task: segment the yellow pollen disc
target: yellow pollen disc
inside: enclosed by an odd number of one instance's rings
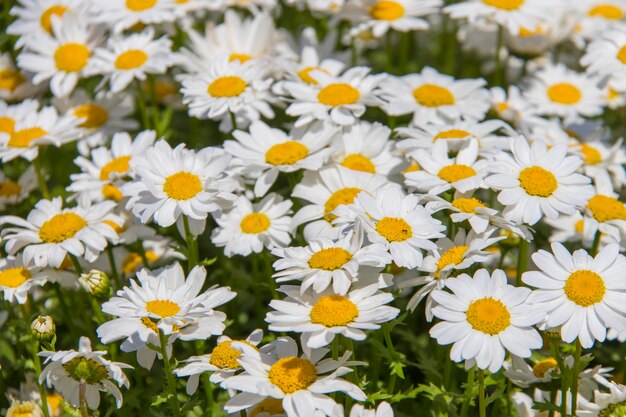
[[[476,208],[480,207],[485,208],[487,207],[483,202],[475,198],[459,198],[454,200],[451,204],[456,208],[461,211],[467,213],[475,213]]]
[[[0,197],[10,197],[19,195],[21,191],[21,186],[16,182],[10,180],[6,180],[8,181],[0,182]]]
[[[326,73],[329,73],[324,68],[317,66],[311,66],[303,69],[298,72],[298,76],[305,82],[310,84],[317,85],[319,84],[318,81],[313,78],[310,74],[311,71],[316,70],[322,71]]]
[[[60,409],[62,404],[63,398],[60,394],[56,393],[48,393],[46,397],[49,408],[52,410],[52,415],[57,416],[63,414],[59,412]]]
[[[23,284],[27,280],[31,277],[30,272],[24,268],[19,267],[15,268],[11,268],[0,271],[0,287],[16,288]]]
[[[417,103],[424,106],[431,107],[437,107],[447,105],[453,105],[455,101],[454,95],[447,88],[432,84],[424,84],[413,91],[413,95]]]
[[[313,306],[310,313],[311,322],[315,324],[320,324],[327,327],[344,326],[354,321],[358,316],[359,312],[357,307],[352,301],[345,297],[340,295],[331,295],[327,296],[322,296]]]
[[[11,406],[7,411],[6,417],[33,417],[41,415],[41,413],[35,411],[40,407],[37,407],[35,403],[31,401],[25,401],[23,402],[18,402]]]
[[[15,124],[15,120],[11,118],[7,117],[0,117],[0,133],[6,133],[10,134],[13,133]]]
[[[626,207],[623,202],[620,201],[615,198],[603,195],[594,195],[588,202],[586,207],[590,210],[594,218],[599,222],[604,222],[614,220],[626,220]]]
[[[574,226],[575,230],[578,234],[583,234],[584,230],[584,220],[582,219],[576,222]]]
[[[122,233],[127,229],[124,225],[120,226],[116,223],[111,220],[105,220],[102,222],[108,225],[117,233]]]
[[[126,8],[133,11],[137,12],[149,9],[155,6],[157,2],[157,0],[126,0]]]
[[[144,51],[136,49],[132,49],[134,50],[129,50],[122,53],[117,57],[114,63],[115,67],[119,70],[130,70],[138,68],[142,66],[148,59],[148,55]]]
[[[582,99],[582,94],[579,88],[569,83],[558,83],[550,86],[547,90],[547,94],[550,100],[554,102],[559,104],[570,105],[578,103]]]
[[[370,159],[360,154],[351,154],[346,156],[340,165],[353,170],[371,173],[375,173],[376,171],[375,165],[370,161]]]
[[[266,162],[275,166],[284,165],[292,165],[304,158],[308,155],[308,148],[299,142],[293,141],[288,141],[286,142],[274,145],[267,150],[265,156]]]
[[[329,271],[333,271],[339,269],[349,261],[352,259],[352,254],[343,248],[326,248],[314,253],[310,258],[308,262],[309,266],[314,269],[320,269]]]
[[[247,83],[241,78],[237,76],[226,76],[215,79],[208,87],[207,92],[212,96],[221,98],[234,97],[238,96],[243,93],[247,86]]]
[[[112,173],[122,174],[126,173],[129,169],[129,162],[132,156],[121,156],[111,160],[102,167],[100,171],[99,178],[102,182],[103,181],[109,180]]]
[[[403,218],[384,217],[376,223],[376,231],[382,236],[390,242],[402,242],[412,237],[412,228]]]
[[[110,184],[105,184],[102,188],[102,194],[105,199],[115,201],[120,201],[123,197],[123,195],[121,191],[117,186]]]
[[[86,66],[90,56],[90,51],[86,45],[78,43],[66,43],[66,44],[59,46],[54,53],[56,68],[61,71],[70,72],[76,72],[81,70]]]
[[[319,102],[326,105],[334,107],[353,104],[357,103],[360,97],[360,91],[350,85],[345,83],[333,83],[335,84],[330,84],[320,90],[317,96]]]
[[[462,139],[472,135],[471,134],[471,133],[467,131],[460,129],[449,129],[451,130],[444,131],[437,133],[435,137],[433,138],[433,142],[439,139]]]
[[[590,270],[578,270],[569,275],[565,285],[564,290],[567,297],[573,302],[581,306],[586,307],[590,306],[602,301],[606,291],[604,281],[600,275]]]
[[[270,221],[267,215],[263,213],[252,213],[245,216],[240,223],[240,227],[243,233],[250,234],[258,234],[263,232],[267,230],[270,225]]]
[[[259,414],[266,413],[271,416],[278,414],[284,414],[284,410],[282,406],[282,399],[278,399],[270,397],[268,397],[257,405],[251,412],[248,417],[257,417]]]
[[[315,367],[309,360],[296,357],[286,357],[279,360],[271,366],[268,375],[270,382],[282,390],[286,394],[290,394],[308,387],[317,379],[317,373]]]
[[[415,162],[411,162],[411,163],[406,169],[402,171],[402,174],[405,174],[411,172],[415,172],[420,170],[420,165]]]
[[[174,302],[167,300],[152,300],[147,302],[145,307],[147,311],[162,318],[169,317],[176,315],[180,310],[180,306]]]
[[[149,317],[143,317],[140,319],[143,325],[154,332],[158,334],[158,327],[156,323],[152,321]]]
[[[594,147],[586,144],[582,144],[580,150],[583,155],[584,162],[588,164],[593,165],[598,163],[602,161],[602,156],[600,152]]]
[[[55,16],[62,17],[67,10],[67,7],[60,5],[53,5],[43,12],[40,18],[40,24],[42,28],[46,31],[50,33],[52,30],[52,24],[51,19],[53,15]]]
[[[526,28],[524,27],[520,28],[518,35],[523,38],[543,34],[544,32],[543,28],[539,25],[536,25],[535,28],[530,28],[532,29]]]
[[[588,10],[588,16],[595,17],[600,17],[611,20],[617,20],[621,19],[624,15],[624,11],[620,8],[612,4],[598,4]]]
[[[240,368],[240,364],[236,361],[242,352],[231,347],[232,341],[225,341],[220,343],[212,350],[209,362],[214,365],[222,369],[235,369]],[[236,340],[234,341],[243,343],[256,349],[256,347],[244,340]]]
[[[445,181],[449,183],[453,183],[476,175],[476,171],[471,167],[466,165],[460,164],[452,164],[454,165],[445,166],[438,172],[438,176]]]
[[[623,45],[618,52],[617,57],[623,64],[626,64],[626,45]],[[1,76],[0,78],[1,80]]]
[[[55,215],[44,223],[39,230],[39,238],[45,243],[60,243],[71,238],[82,229],[87,226],[87,222],[80,216],[72,212],[68,212]]]
[[[511,108],[509,104],[505,102],[500,102],[496,105],[498,113],[501,113],[510,109]]]
[[[404,16],[405,10],[403,6],[399,3],[395,1],[386,0],[382,0],[376,2],[371,8],[369,12],[373,19],[381,20],[385,20],[389,21],[398,19]]]
[[[324,219],[330,222],[337,217],[331,213],[340,205],[349,204],[353,203],[355,198],[362,190],[357,188],[347,187],[334,192],[329,199],[325,202],[325,214]]]
[[[437,270],[434,275],[438,279],[442,270],[446,267],[450,265],[456,265],[461,263],[465,254],[469,248],[468,246],[454,246],[443,253],[439,259],[436,264]]]
[[[490,297],[486,297],[472,302],[469,307],[466,313],[467,320],[474,329],[490,335],[494,335],[498,334],[506,329],[510,326],[510,314],[506,306],[500,300],[496,300]]]
[[[176,94],[178,90],[175,86],[168,82],[160,80],[155,81],[155,92],[156,98],[160,103],[168,96]]]
[[[79,127],[90,129],[100,128],[102,126],[107,122],[108,118],[108,113],[106,109],[98,105],[89,103],[78,107],[73,110],[74,116],[81,119],[85,118],[85,121],[80,124]]]
[[[237,60],[242,64],[246,62],[251,59],[252,59],[252,56],[247,54],[243,54],[233,53],[229,55],[229,62],[233,62],[233,61]]]
[[[519,177],[520,186],[523,188],[528,195],[547,198],[552,195],[558,187],[558,184],[555,176],[549,171],[538,166],[533,166],[524,169],[520,172]]]
[[[28,128],[12,132],[12,133],[8,142],[8,146],[16,147],[21,148],[25,148],[29,147],[31,142],[44,136],[47,134],[47,131],[39,127],[32,127]]]
[[[142,263],[142,259],[139,253],[131,252],[127,256],[122,263],[121,271],[127,275],[131,275],[140,267]],[[149,250],[145,252],[148,262],[154,262],[158,260],[158,255],[154,252]]]
[[[26,80],[20,72],[9,68],[0,69],[0,90],[7,90],[12,92],[20,85]]]
[[[519,9],[524,3],[524,0],[482,0],[484,4],[492,7],[510,11]]]
[[[177,200],[188,200],[192,198],[202,191],[202,185],[198,176],[189,172],[181,171],[166,178],[163,188],[163,190],[169,198]]]
[[[547,371],[552,369],[556,369],[558,365],[557,361],[553,358],[547,358],[535,364],[533,368],[533,374],[538,378],[544,378]]]

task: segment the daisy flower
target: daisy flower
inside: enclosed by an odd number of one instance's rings
[[[63,203],[61,197],[57,197],[52,200],[40,200],[25,220],[15,216],[8,216],[0,217],[0,224],[11,224],[15,227],[9,227],[2,230],[2,238],[6,242],[5,249],[10,255],[14,255],[24,247],[23,255],[24,263],[28,265],[32,262],[39,267],[51,266],[56,268],[60,267],[68,253],[78,258],[84,258],[88,263],[96,260],[100,252],[106,248],[108,239],[113,239],[116,233],[110,223],[119,225],[122,220],[111,212],[116,203],[106,202],[92,205],[81,199],[77,207],[63,208]]]
[[[154,40],[154,29],[148,28],[142,32],[123,37],[119,36],[109,38],[106,48],[102,47],[95,50],[91,70],[93,74],[104,74],[103,82],[108,82],[111,92],[116,93],[125,89],[135,79],[143,81],[150,74],[162,74],[166,72],[168,67],[174,64],[174,60],[171,49],[172,43],[168,38],[164,37]]]
[[[122,193],[130,198],[125,206],[140,218],[142,223],[147,223],[151,220],[163,227],[171,226],[183,215],[189,217],[193,234],[198,235],[204,228],[204,224],[208,214],[220,211],[222,202],[236,198],[231,192],[237,185],[224,172],[232,158],[217,148],[205,148],[198,152],[184,148],[186,144],[180,144],[173,150],[165,140],[160,140],[153,146],[147,148],[144,154],[131,159],[130,166],[138,177],[122,187]]]
[[[478,140],[471,139],[464,148],[453,158],[448,157],[448,145],[446,141],[436,141],[429,151],[420,149],[411,154],[421,168],[421,170],[405,173],[405,182],[408,186],[413,187],[420,191],[435,195],[454,189],[462,192],[466,192],[484,187],[483,179],[487,172],[487,160],[478,160]]]
[[[269,324],[269,330],[276,332],[292,332],[302,333],[302,343],[309,348],[321,348],[329,345],[337,335],[342,335],[348,338],[359,341],[365,340],[366,336],[364,330],[374,330],[380,328],[380,324],[392,320],[398,315],[400,310],[386,305],[394,299],[392,294],[379,291],[378,283],[374,283],[361,288],[354,289],[343,296],[329,291],[325,291],[321,293],[301,292],[298,286],[282,286],[277,290],[287,295],[285,300],[272,300],[268,306],[275,310],[268,312],[265,319]]]
[[[100,391],[112,394],[116,400],[116,407],[120,408],[122,404],[122,395],[118,387],[129,387],[129,382],[122,369],[132,369],[132,366],[122,363],[110,361],[104,358],[105,351],[92,351],[90,340],[86,337],[82,336],[79,341],[79,350],[57,351],[44,351],[37,354],[45,359],[45,367],[42,371],[39,380],[40,385],[45,381],[48,387],[53,387],[74,407],[80,407],[79,391],[85,390],[85,399],[90,409],[97,409],[100,402]]]
[[[11,403],[10,407],[6,411],[6,417],[19,417],[25,415],[31,417],[43,417],[44,415],[42,410],[40,406],[34,401],[29,400],[27,401],[22,401],[11,399]]]
[[[25,75],[15,66],[9,53],[0,53],[0,99],[5,100],[19,100],[34,96],[40,89],[32,85]]]
[[[625,151],[622,137],[610,146],[598,140],[586,142],[581,142],[574,145],[583,159],[584,163],[583,169],[586,175],[594,179],[595,184],[605,181],[612,181],[615,188],[619,189],[626,184],[626,172],[623,167],[626,163],[626,151]]]
[[[299,126],[305,125],[315,120],[330,121],[342,126],[354,124],[365,112],[367,106],[380,106],[382,102],[373,91],[387,75],[382,74],[369,75],[371,69],[364,67],[352,67],[339,76],[333,76],[322,70],[312,70],[308,74],[317,83],[303,82],[286,82],[281,86],[292,99],[292,104],[285,110],[288,115],[298,117],[294,125]]]
[[[626,386],[613,382],[608,383],[609,392],[607,393],[599,391],[595,391],[594,396],[594,401],[589,404],[583,404],[582,410],[591,412],[590,416],[594,417],[601,416],[618,416],[626,412]]]
[[[495,160],[488,165],[493,174],[486,178],[485,182],[494,189],[499,190],[498,201],[505,206],[504,217],[516,223],[536,224],[544,215],[550,219],[556,219],[560,213],[570,215],[575,213],[577,209],[584,206],[593,193],[589,178],[576,172],[583,162],[578,156],[567,156],[567,146],[563,144],[556,145],[549,149],[544,141],[536,140],[531,146],[522,135],[513,140],[511,147],[512,156],[503,152],[495,156]]]
[[[553,378],[553,372],[555,375],[559,371],[557,360],[551,357],[544,358],[538,361],[532,366],[523,359],[517,356],[512,354],[510,361],[505,361],[503,365],[504,369],[504,376],[514,384],[523,388],[527,388],[532,385],[550,382]]]
[[[324,72],[333,77],[337,77],[343,70],[345,65],[341,60],[330,58],[322,58],[322,53],[321,48],[326,45],[305,45],[302,49],[298,61],[291,61],[287,62],[286,73],[287,77],[294,81],[300,81],[315,85],[319,84],[317,80],[311,76],[311,72],[316,70]],[[282,84],[284,83],[279,81],[280,87],[274,86],[275,89],[279,88],[282,92]]]
[[[619,26],[614,29],[604,32],[601,36],[595,39],[587,46],[585,55],[580,60],[581,64],[586,68],[587,72],[606,80],[610,79],[611,83],[618,91],[622,92],[626,91],[626,27]]]
[[[375,410],[373,409],[366,409],[360,404],[354,404],[351,409],[349,417],[394,417],[394,413],[392,409],[388,402],[382,401]]]
[[[453,344],[449,357],[455,362],[466,361],[466,367],[476,366],[494,373],[501,368],[507,351],[522,358],[530,357],[532,350],[541,348],[543,344],[540,334],[532,326],[542,319],[544,311],[534,308],[526,302],[531,292],[529,288],[515,287],[507,284],[506,274],[501,270],[495,270],[491,276],[486,269],[480,269],[472,277],[466,274],[448,280],[446,285],[453,293],[437,290],[431,295],[438,304],[433,310],[433,314],[442,321],[438,323],[430,330],[430,334],[441,345]]]
[[[607,327],[620,331],[626,327],[626,288],[621,277],[626,266],[626,257],[620,254],[618,245],[612,244],[605,247],[594,258],[581,248],[572,254],[560,243],[552,242],[552,254],[542,249],[531,256],[540,271],[531,271],[523,273],[522,280],[528,285],[537,288],[529,298],[528,302],[546,311],[545,325],[549,328],[560,327],[561,337],[568,344],[578,338],[583,348],[591,348],[596,340],[603,342],[606,337]]]
[[[175,2],[164,0],[112,0],[93,2],[90,4],[94,22],[102,22],[110,25],[115,33],[119,33],[138,24],[142,24],[147,25],[174,21],[178,16],[174,10]]]
[[[38,184],[34,167],[30,166],[20,175],[19,179],[15,181],[5,175],[4,172],[0,172],[0,211],[5,211],[9,207],[17,205],[26,199],[32,191],[38,188]]]
[[[3,292],[4,300],[11,303],[15,300],[18,304],[26,304],[28,295],[30,289],[36,286],[43,286],[47,280],[47,274],[39,268],[34,268],[24,264],[22,256],[18,255],[17,257],[0,258],[0,292]]]
[[[378,93],[384,102],[383,108],[388,115],[398,115],[413,114],[413,123],[418,124],[426,120],[445,124],[462,117],[476,119],[482,119],[489,109],[488,92],[484,87],[487,83],[482,79],[476,79],[456,80],[450,76],[439,73],[431,67],[425,67],[420,74],[412,74],[401,77],[394,77],[390,76],[381,82]]]
[[[599,116],[605,103],[601,90],[597,85],[597,81],[587,75],[567,69],[562,63],[557,65],[548,65],[534,74],[528,88],[524,94],[530,104],[535,107],[535,111],[540,114],[547,115],[559,116],[568,121],[575,121],[583,117]]]
[[[468,194],[455,193],[454,198],[450,202],[437,196],[425,196],[424,200],[428,202],[424,206],[431,214],[441,210],[446,210],[451,213],[449,215],[451,221],[455,223],[460,223],[467,221],[474,232],[478,234],[484,233],[493,222],[503,224],[507,221],[498,216],[498,210],[490,208],[481,200]]]
[[[491,106],[492,110],[502,119],[517,125],[522,121],[534,120],[538,117],[534,108],[527,100],[518,86],[514,85],[510,85],[506,91],[500,87],[493,87],[489,90]]]
[[[363,246],[364,237],[362,230],[358,228],[336,241],[326,238],[310,240],[307,247],[299,247],[277,248],[271,252],[280,259],[274,262],[273,267],[277,271],[273,276],[278,283],[296,280],[302,281],[301,290],[302,295],[310,286],[316,293],[320,293],[332,284],[333,290],[336,294],[343,295],[347,293],[353,281],[358,280],[361,267],[366,266],[381,268],[392,261],[383,245],[376,243]]]
[[[391,129],[377,122],[373,123],[361,121],[344,129],[340,139],[332,142],[332,159],[338,164],[352,170],[379,174],[387,176],[398,173],[402,164],[402,159],[394,155],[394,144],[390,139]]]
[[[611,239],[615,242],[626,242],[626,205],[612,189],[610,184],[599,182],[596,186],[596,191],[593,195],[587,202],[585,206],[585,215],[583,232],[586,239],[593,239],[596,233],[600,232],[601,236],[605,236]]]
[[[454,19],[466,19],[471,23],[490,22],[495,23],[507,29],[512,33],[517,33],[523,28],[534,28],[537,24],[545,19],[544,3],[539,0],[471,0],[447,6],[443,10],[447,13]]]
[[[52,19],[53,36],[42,35],[30,44],[28,50],[21,52],[17,59],[19,67],[34,74],[32,82],[36,85],[49,80],[51,91],[55,97],[66,97],[73,91],[79,79],[83,78],[88,75],[93,64],[92,56],[94,50],[101,40],[102,32],[98,26],[88,25],[84,16],[76,15],[68,15],[62,22],[56,19]]]
[[[50,35],[53,33],[52,19],[55,18],[62,22],[67,12],[69,15],[83,12],[84,0],[19,0],[15,6],[11,8],[11,14],[17,17],[5,30],[9,34],[19,36],[15,46],[18,48],[35,42],[43,36]]]
[[[352,352],[347,351],[339,360],[322,359],[328,351],[324,349],[304,349],[303,356],[298,356],[298,346],[292,338],[282,337],[276,341],[275,357],[240,344],[241,348],[245,349],[238,359],[245,373],[228,378],[222,384],[223,388],[241,391],[228,401],[224,406],[225,412],[234,413],[256,405],[269,396],[282,400],[282,406],[287,417],[296,417],[300,415],[299,410],[319,410],[329,416],[338,404],[326,394],[334,392],[343,392],[358,401],[364,401],[366,396],[357,386],[339,377],[353,371],[345,365],[352,365],[347,360]]]
[[[602,33],[616,28],[625,22],[626,14],[626,3],[622,0],[584,0],[573,4],[582,18],[577,28],[578,37],[583,39],[581,41],[597,39]]]
[[[240,370],[241,366],[237,360],[242,354],[241,350],[235,349],[232,343],[243,343],[255,349],[263,339],[263,331],[260,329],[256,329],[244,340],[236,340],[224,335],[220,336],[217,340],[217,344],[213,349],[210,354],[199,356],[193,356],[188,359],[181,361],[184,365],[173,371],[179,377],[189,377],[186,387],[186,391],[188,395],[193,395],[196,391],[198,387],[201,374],[208,372],[212,373],[209,378],[212,383],[219,384]]]
[[[589,248],[592,246],[594,232],[590,240],[586,237],[591,234],[585,232],[586,218],[578,211],[572,215],[562,215],[553,220],[549,219],[544,219],[544,222],[552,228],[550,238],[549,237],[550,242],[582,242],[582,246]]]
[[[305,127],[296,128],[288,134],[279,129],[272,128],[261,121],[254,121],[249,128],[249,132],[237,130],[232,133],[235,139],[224,141],[224,150],[235,158],[234,163],[243,166],[245,174],[257,176],[254,189],[256,197],[265,195],[275,182],[280,172],[294,172],[301,169],[316,171],[322,167],[329,153],[328,145],[337,133],[337,129],[330,125],[320,122],[315,123]]]

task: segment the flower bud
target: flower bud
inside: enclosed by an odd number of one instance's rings
[[[519,235],[511,231],[505,229],[501,229],[499,232],[500,237],[501,236],[505,236],[505,239],[504,239],[499,242],[498,243],[506,247],[511,248],[517,247],[519,245],[521,238]]]
[[[50,316],[38,316],[31,324],[31,332],[34,337],[40,341],[47,341],[51,340],[54,336],[56,331],[56,326],[53,320]]]
[[[80,285],[88,292],[98,298],[103,297],[109,296],[110,290],[110,282],[109,278],[107,274],[101,271],[97,270],[92,270],[87,273],[81,274],[79,281]]]

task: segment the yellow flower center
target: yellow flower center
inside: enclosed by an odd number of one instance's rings
[[[90,56],[90,51],[86,45],[79,43],[66,43],[66,44],[59,46],[54,53],[56,68],[61,71],[70,72],[77,72],[81,70],[86,66]]]
[[[417,103],[424,106],[431,107],[437,107],[447,105],[453,105],[455,101],[454,95],[447,88],[432,84],[424,84],[413,91],[413,95]]]
[[[80,216],[72,212],[68,212],[55,215],[44,223],[39,230],[39,236],[43,243],[60,243],[71,238],[82,229],[87,226],[87,222]]]
[[[177,200],[188,200],[192,198],[202,191],[203,187],[198,176],[189,172],[181,171],[166,178],[163,188],[163,190],[169,198]]]
[[[309,259],[308,263],[311,268],[332,271],[339,269],[349,261],[352,259],[352,254],[343,248],[326,248],[314,253]]]
[[[23,76],[19,71],[8,68],[3,68],[5,69],[0,69],[0,90],[4,90],[13,91],[26,80]]]
[[[121,269],[126,275],[130,275],[134,273],[139,267],[142,263],[142,259],[139,253],[131,252],[126,257],[123,261]],[[149,250],[145,252],[146,258],[149,262],[153,262],[157,261],[159,257],[155,252]]]
[[[271,366],[268,375],[270,382],[282,390],[286,394],[290,394],[308,387],[317,379],[317,373],[315,367],[309,360],[296,357],[286,357],[279,360]]]
[[[214,365],[222,369],[235,369],[240,368],[240,364],[237,361],[242,352],[231,347],[233,341],[225,341],[220,343],[212,350],[209,362]],[[234,341],[243,343],[256,349],[257,348],[244,340],[236,340]]]
[[[105,184],[102,188],[102,194],[105,199],[116,201],[120,201],[123,197],[123,195],[121,191],[117,186],[110,184]]]
[[[402,171],[402,174],[405,174],[411,172],[416,172],[420,170],[421,169],[419,165],[416,162],[412,161],[408,167]]]
[[[615,198],[598,194],[591,198],[588,202],[586,207],[590,210],[594,218],[599,222],[604,222],[614,220],[626,220],[626,206],[622,202]]]
[[[377,1],[370,9],[370,14],[374,19],[381,20],[385,20],[389,21],[398,19],[404,16],[405,10],[403,6],[399,3],[395,1],[386,0]]]
[[[506,306],[499,300],[494,299],[490,297],[486,297],[472,302],[469,307],[466,313],[467,320],[474,329],[490,335],[494,335],[498,334],[506,329],[510,326],[510,314]]]
[[[101,181],[105,181],[109,179],[112,173],[122,174],[126,173],[129,169],[129,162],[132,156],[121,156],[111,160],[107,163],[101,168],[99,178]]]
[[[582,99],[582,94],[579,88],[569,83],[558,83],[550,86],[547,90],[547,94],[550,100],[556,103],[561,104],[569,105],[578,103]]]
[[[583,234],[584,230],[584,220],[582,219],[576,222],[574,226],[575,231],[579,234]]]
[[[319,102],[326,105],[334,107],[353,104],[359,100],[360,94],[359,90],[348,84],[344,83],[334,83],[327,86],[320,90],[317,96]]]
[[[611,20],[618,20],[622,18],[624,14],[623,10],[617,6],[612,4],[598,4],[588,10],[588,16],[595,17],[600,17]]]
[[[534,365],[533,370],[533,374],[538,378],[544,378],[546,373],[547,372],[552,369],[555,369],[558,365],[557,361],[553,358],[547,358],[540,361]]]
[[[310,313],[311,322],[315,324],[320,324],[327,327],[344,326],[352,322],[358,317],[359,313],[357,306],[352,301],[345,297],[340,295],[331,295],[327,296],[322,296],[313,306]]]
[[[120,70],[129,70],[138,68],[142,66],[148,59],[148,55],[144,51],[136,49],[132,49],[124,52],[117,57],[114,63],[115,67]]]
[[[180,310],[180,306],[174,302],[167,300],[152,300],[147,302],[145,307],[147,311],[162,318],[170,317],[176,315]]]
[[[52,28],[52,16],[62,17],[67,10],[67,7],[60,5],[53,5],[47,9],[41,14],[40,19],[40,24],[43,29],[51,34]]]
[[[500,102],[496,104],[497,110],[500,113],[502,113],[510,109],[511,108],[509,104],[505,102]]]
[[[270,220],[266,214],[262,213],[252,213],[245,216],[240,223],[240,227],[243,233],[250,234],[257,234],[261,233],[265,231],[269,228],[270,224]]]
[[[2,133],[6,133],[10,134],[13,133],[15,124],[15,120],[9,117],[0,117],[0,132]]]
[[[32,127],[12,132],[10,138],[8,142],[8,146],[16,147],[21,148],[25,148],[29,147],[31,142],[44,136],[47,134],[47,131],[39,127]]]
[[[137,12],[149,9],[155,6],[157,2],[157,0],[126,0],[126,8],[133,11]]]
[[[412,228],[403,218],[384,217],[376,223],[376,231],[390,242],[402,242],[412,237]]]
[[[308,155],[308,148],[299,142],[293,141],[288,141],[286,142],[274,145],[267,150],[265,156],[267,163],[277,166],[282,165],[292,165],[304,158]]]
[[[448,130],[437,133],[433,139],[433,142],[439,139],[462,139],[467,137],[471,135],[471,133],[467,131],[460,129],[452,129]]]
[[[476,171],[472,167],[462,164],[455,164],[443,167],[438,173],[438,176],[445,181],[449,183],[453,183],[476,175]]]
[[[480,207],[485,208],[487,207],[483,202],[475,198],[460,198],[453,200],[451,204],[456,208],[461,211],[467,213],[475,213],[476,208]]]
[[[439,278],[442,270],[446,267],[450,265],[456,265],[461,263],[465,254],[469,248],[468,246],[454,246],[443,253],[439,259],[436,264],[437,269],[434,275],[437,278]]]
[[[166,81],[160,80],[155,81],[155,92],[156,98],[160,103],[168,96],[176,94],[178,90],[175,86],[170,83]]]
[[[592,165],[596,164],[602,161],[602,156],[598,149],[590,145],[586,144],[582,144],[580,150],[583,155],[583,160],[584,158],[585,163]]]
[[[269,397],[262,401],[253,409],[249,415],[249,417],[256,417],[260,414],[265,413],[269,414],[271,416],[278,414],[284,414],[284,410],[282,406],[282,399],[278,399]]]
[[[3,182],[0,182],[0,196],[3,197],[10,197],[19,195],[21,191],[21,186],[16,182],[9,180],[7,180]]]
[[[35,414],[38,408],[33,401],[25,401],[16,403],[10,407],[7,411],[6,417],[34,417],[40,415],[40,413]]]
[[[375,165],[370,161],[370,159],[360,154],[351,154],[346,156],[340,165],[353,170],[371,173],[375,173],[376,171]]]
[[[243,93],[247,86],[247,83],[241,78],[237,76],[224,76],[216,79],[209,85],[207,90],[210,95],[214,97],[224,98],[229,97],[234,97],[238,96]]]
[[[353,203],[355,198],[362,190],[357,188],[347,187],[334,192],[329,199],[325,202],[325,214],[324,219],[330,222],[337,217],[331,213],[340,205],[349,204]]]
[[[484,4],[496,8],[509,11],[518,9],[524,4],[524,0],[482,0]]]
[[[558,187],[558,184],[555,176],[549,171],[538,166],[533,166],[524,169],[520,172],[519,177],[520,186],[523,188],[528,195],[540,197],[550,197]]]
[[[229,62],[233,62],[233,61],[237,60],[242,64],[246,62],[251,59],[252,59],[252,56],[247,54],[232,53],[229,57]]]
[[[617,57],[623,64],[626,64],[626,45],[623,45],[618,52]]]
[[[144,326],[153,331],[153,332],[158,334],[158,329],[159,331],[157,324],[148,317],[142,317],[140,320]]]
[[[19,267],[11,268],[0,271],[0,287],[16,288],[23,284],[27,280],[31,277],[31,273],[27,269]]]
[[[564,290],[567,297],[572,301],[580,306],[587,307],[602,301],[606,291],[604,281],[600,275],[590,270],[578,270],[569,275],[565,285]]]
[[[105,220],[102,222],[110,226],[115,232],[119,234],[122,233],[127,230],[127,227],[124,225],[121,226],[111,220]]]
[[[63,400],[63,398],[60,394],[56,393],[48,393],[46,397],[47,401],[49,407],[52,411],[51,415],[57,416],[62,414],[60,411]]]
[[[521,27],[518,33],[519,36],[523,38],[543,34],[544,32],[543,28],[539,25],[537,25],[533,28],[531,28]]]
[[[79,127],[90,129],[100,128],[102,126],[107,122],[108,118],[108,113],[106,109],[98,105],[89,103],[80,106],[74,109],[73,112],[74,116],[81,119],[85,119],[85,121],[80,124]]]
[[[329,73],[324,68],[317,66],[310,66],[303,69],[298,72],[298,76],[305,82],[310,84],[317,85],[319,84],[318,81],[313,78],[310,74],[311,71],[317,70],[322,71],[326,73]]]

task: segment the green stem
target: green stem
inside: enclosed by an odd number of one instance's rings
[[[137,240],[137,249],[140,256],[141,257],[144,268],[148,268],[150,267],[149,262],[146,255],[145,249],[141,240]]]
[[[597,230],[594,236],[594,238],[590,254],[593,258],[597,255],[599,247],[601,236],[601,234],[600,230]]]
[[[147,110],[147,106],[145,94],[142,84],[139,80],[135,80],[135,84],[137,92],[137,105],[140,112],[142,123],[142,127],[145,129],[150,129],[151,127],[149,116]]]
[[[238,129],[236,118],[235,114],[231,111],[229,111],[230,120],[231,122],[232,128],[231,132],[233,132]]]
[[[88,292],[89,301],[96,317],[96,321],[99,325],[106,321],[102,312],[100,303],[96,299],[94,295]],[[83,274],[83,270],[80,265],[79,261],[75,255],[68,253],[68,257],[69,256],[79,277]]]
[[[42,195],[46,199],[50,199],[50,195],[49,191],[42,169],[39,159],[40,158],[36,158],[33,162],[33,164],[36,174],[38,182]]]
[[[392,342],[390,328],[388,324],[383,324],[383,332],[386,345],[394,362],[396,360],[397,356],[395,349]],[[394,394],[395,389],[395,385],[397,377],[396,373],[391,373],[388,388],[388,393]]]
[[[523,286],[522,279],[522,274],[526,271],[528,264],[528,256],[529,242],[524,239],[525,238],[520,238],[518,254],[518,259],[516,275],[516,286],[520,287]]]
[[[168,338],[166,337],[161,329],[158,329],[159,335],[160,346],[160,350],[162,357],[167,384],[168,392],[169,390],[168,401],[173,415],[177,417],[180,416],[180,408],[177,396],[176,389],[176,384],[169,357],[168,358],[167,350]]]
[[[68,253],[68,255],[70,258],[73,264],[77,274],[79,277],[83,274],[83,270],[76,256],[70,253]]]
[[[106,249],[109,263],[110,264],[111,274],[115,283],[115,289],[120,289],[121,287],[121,283],[119,275],[117,271],[113,254],[112,246],[108,245]]]
[[[464,399],[460,413],[460,417],[467,417],[470,402],[471,398],[471,394],[473,390],[475,378],[475,368],[471,368],[468,373],[468,377],[466,387],[465,386]]]
[[[159,131],[160,124],[159,122],[160,118],[159,109],[159,105],[157,101],[156,92],[156,88],[154,76],[151,73],[148,77],[148,84],[150,96],[150,106],[152,118],[153,127],[157,132],[157,137],[160,137],[162,132]]]
[[[89,413],[86,398],[86,386],[85,384],[81,382],[79,386],[79,404],[80,412],[82,417],[89,417]]]
[[[579,376],[580,368],[580,363],[582,348],[580,341],[577,338],[576,343],[576,348],[575,352],[573,368],[572,372],[571,389],[572,394],[571,401],[571,415],[576,416],[577,407],[578,385]]]
[[[30,349],[36,378],[35,380],[37,385],[40,396],[41,402],[41,407],[44,417],[50,417],[50,415],[47,400],[47,396],[45,388],[43,384],[39,382],[39,378],[42,370],[39,356],[37,355],[39,348],[39,343],[31,336]],[[21,303],[20,307],[24,320],[24,325],[28,326],[31,321],[30,316],[26,310],[26,305]],[[29,334],[29,328],[27,328],[27,334]]]
[[[204,389],[206,404],[205,406],[208,417],[213,415],[213,406],[214,402],[213,393],[214,390],[213,383],[210,382],[208,373],[204,373],[201,377]]]
[[[485,385],[484,378],[485,380],[484,370],[480,369],[479,372],[479,413],[480,417],[486,417],[486,411],[485,390]]]
[[[189,271],[198,264],[198,250],[197,239],[193,235],[190,230],[189,221],[187,216],[183,216],[184,231],[185,231],[187,246],[188,268]]]

